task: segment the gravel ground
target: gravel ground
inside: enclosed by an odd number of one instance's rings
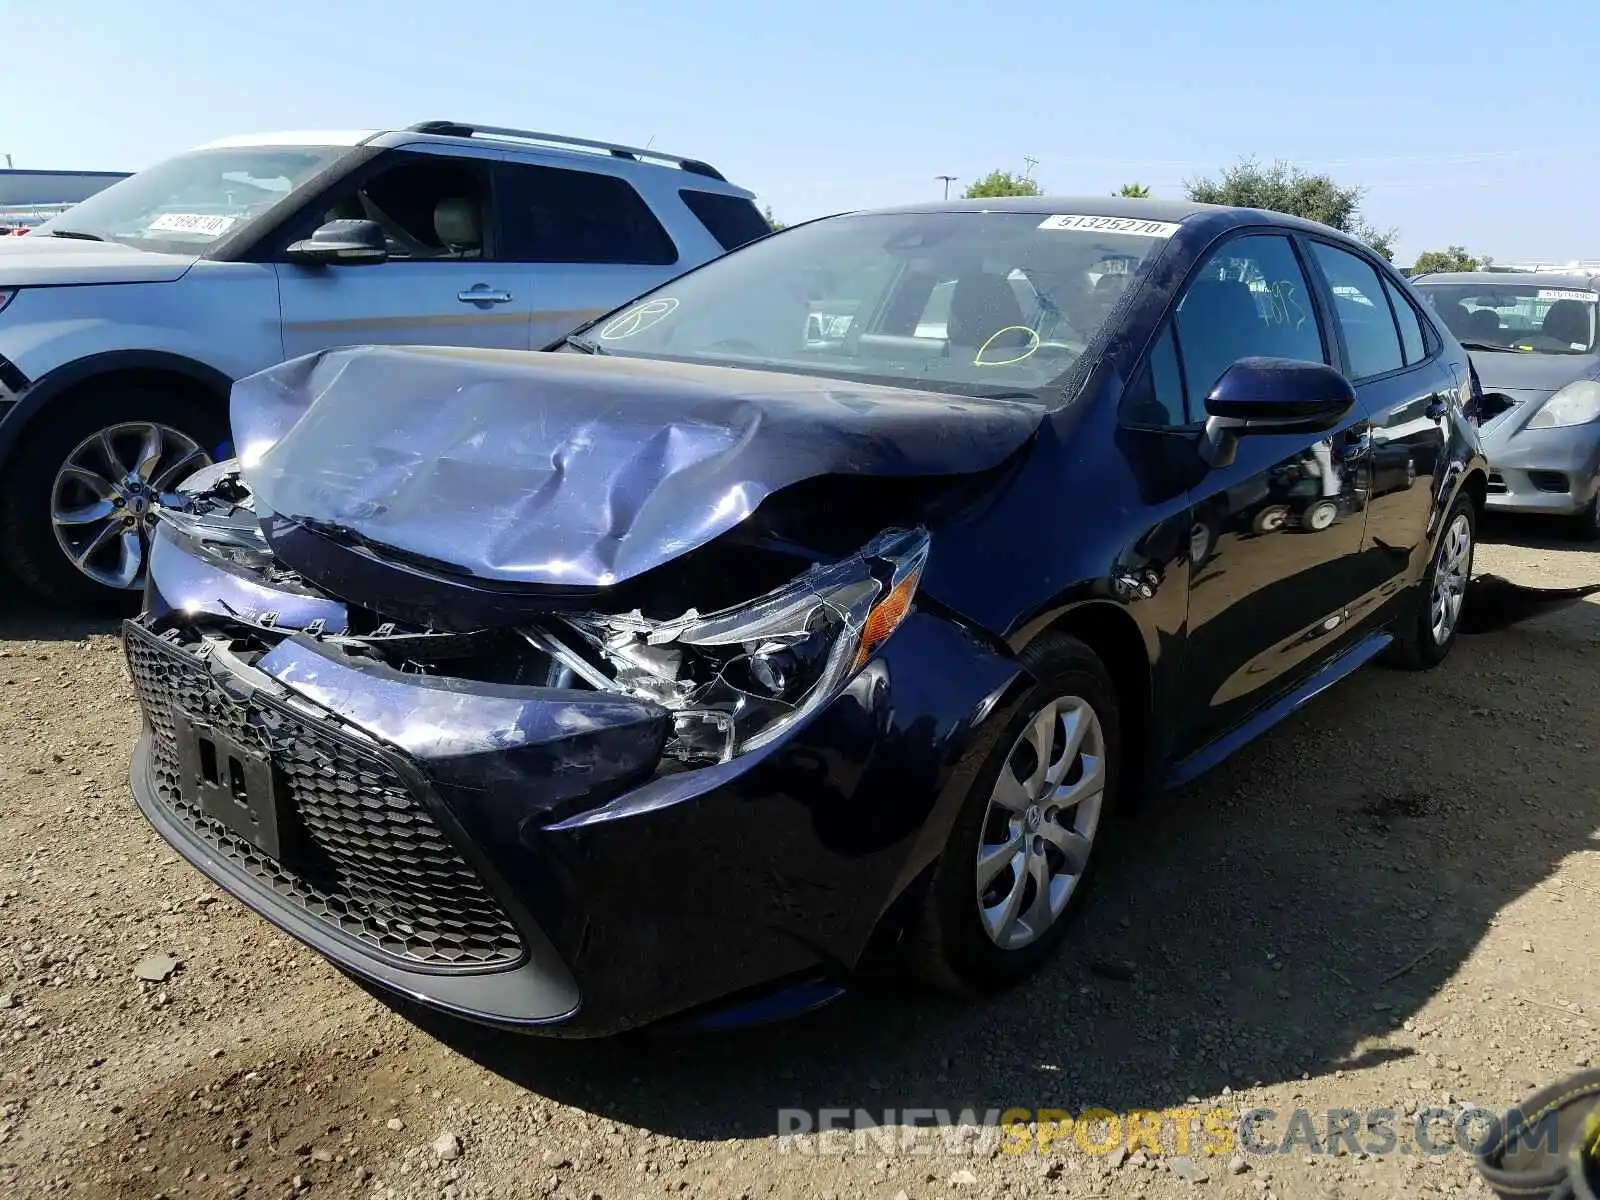
[[[1600,789],[1591,766],[1600,737],[1600,603],[1585,603],[1505,632],[1464,639],[1444,668],[1425,676],[1366,669],[1208,777],[1124,821],[1099,888],[1055,966],[1030,987],[970,1008],[910,991],[874,990],[788,1026],[722,1037],[567,1043],[500,1036],[401,1015],[210,887],[147,829],[126,794],[125,771],[137,719],[113,628],[27,613],[0,614],[0,1195],[123,1197],[661,1197],[1197,1196],[1282,1197],[1482,1195],[1465,1154],[1412,1154],[1409,1111],[1507,1103],[1600,1052],[1600,973],[1593,969],[1600,884]],[[1085,1153],[1071,1132],[1045,1152],[1012,1153],[1027,1132],[956,1140],[923,1135],[910,1150],[877,1139],[779,1142],[779,1110],[1201,1109],[1273,1107],[1257,1141],[1276,1142],[1302,1107],[1325,1132],[1327,1109],[1397,1109],[1396,1151],[1251,1155]],[[1542,539],[1536,526],[1490,527],[1478,567],[1542,585],[1600,581],[1600,552]]]

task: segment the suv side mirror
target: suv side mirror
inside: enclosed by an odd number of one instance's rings
[[[363,219],[342,219],[328,222],[316,230],[310,238],[299,240],[287,247],[287,255],[293,261],[309,264],[334,265],[373,265],[385,262],[388,256],[387,242],[381,227],[375,221]]]
[[[1232,462],[1238,436],[1268,433],[1319,433],[1333,428],[1354,406],[1356,398],[1353,386],[1339,371],[1325,364],[1293,359],[1246,357],[1235,361],[1217,381],[1204,401],[1207,417],[1201,445],[1202,457],[1210,467],[1225,466]]]

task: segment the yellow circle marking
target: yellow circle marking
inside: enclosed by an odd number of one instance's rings
[[[1015,364],[1024,361],[1037,351],[1041,343],[1040,334],[1030,327],[1021,325],[1012,325],[996,330],[980,347],[972,361],[975,366],[990,367]],[[984,355],[988,349],[1001,335],[1019,330],[1029,336],[1031,342],[1021,354],[1013,357],[999,360],[985,360]]]

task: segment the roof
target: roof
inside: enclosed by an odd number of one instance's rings
[[[1255,209],[1214,205],[1185,200],[1107,196],[1063,196],[1056,195],[934,201],[869,211],[899,214],[958,212],[1004,212],[1050,214],[1079,214],[1177,222],[1204,215],[1232,218],[1231,224],[1244,224],[1259,221],[1321,232],[1339,232],[1321,224],[1282,213]]]
[[[1432,272],[1412,277],[1412,284],[1480,285],[1487,288],[1534,287],[1571,289],[1580,284],[1595,285],[1596,273],[1566,271],[1562,272],[1513,272],[1475,271],[1471,272]]]
[[[234,135],[209,142],[195,148],[199,150],[234,147],[267,146],[310,146],[355,147],[384,131],[368,129],[364,130],[320,131],[287,131]]]

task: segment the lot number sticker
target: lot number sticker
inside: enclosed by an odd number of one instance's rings
[[[1537,295],[1538,300],[1574,300],[1591,303],[1600,298],[1600,294],[1590,291],[1570,289],[1539,289]]]
[[[1047,217],[1039,224],[1038,229],[1076,232],[1111,233],[1162,238],[1170,237],[1179,230],[1178,223],[1129,218],[1087,215],[1059,214]]]
[[[188,233],[216,236],[224,232],[237,222],[234,216],[179,213],[164,213],[151,222],[148,228],[153,231]]]

